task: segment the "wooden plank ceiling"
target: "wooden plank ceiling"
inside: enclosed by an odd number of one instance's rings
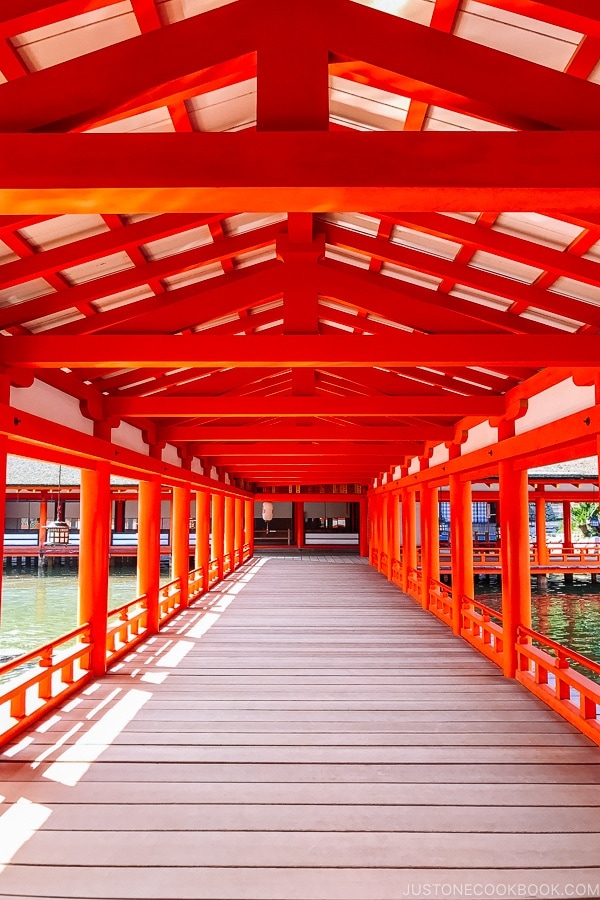
[[[155,448],[169,442],[252,485],[371,481],[379,474],[456,437],[458,422],[502,418],[517,387],[547,365],[596,365],[600,322],[600,229],[598,145],[600,98],[600,13],[594,0],[234,0],[12,0],[0,9],[0,357],[13,384],[28,385],[33,375],[79,398],[87,415],[110,427],[124,421],[138,425]]]

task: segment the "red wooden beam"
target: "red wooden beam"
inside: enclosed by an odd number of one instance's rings
[[[123,418],[136,417],[244,417],[248,418],[273,416],[286,418],[302,416],[392,417],[396,416],[491,416],[502,415],[506,411],[503,397],[463,397],[457,394],[448,394],[444,396],[410,396],[336,397],[332,395],[319,395],[312,397],[301,397],[285,395],[233,398],[227,397],[191,397],[163,396],[136,398],[106,397],[104,401],[104,408],[107,415]]]
[[[561,367],[595,367],[600,357],[600,336],[592,334],[565,334],[547,335],[544,340],[528,335],[486,335],[485,340],[477,340],[470,334],[435,335],[401,334],[393,340],[383,337],[342,334],[334,337],[305,335],[204,337],[200,334],[188,335],[166,335],[154,334],[82,336],[77,342],[68,336],[51,336],[47,335],[0,337],[0,359],[7,367],[42,368],[81,367],[102,369],[163,366],[167,368],[224,368],[232,366],[281,368],[306,366],[329,368],[379,365],[388,368],[422,365],[433,367],[470,366],[476,357],[476,364],[486,368],[515,366],[528,368]]]
[[[150,208],[160,212],[236,209],[252,211],[394,209],[425,211],[477,209],[600,210],[600,134],[588,132],[514,133],[399,132],[261,133],[243,131],[238,133],[154,134],[7,134],[0,144],[0,213],[87,212],[144,212]]]
[[[361,443],[341,441],[321,442],[316,443],[273,441],[268,439],[263,442],[253,443],[248,442],[239,444],[222,442],[206,443],[197,444],[194,448],[194,454],[200,456],[208,456],[212,458],[225,457],[236,460],[255,459],[267,459],[271,462],[271,457],[287,461],[288,456],[294,459],[328,457],[355,459],[386,457],[404,455],[415,455],[422,449],[422,445],[415,442],[397,443]]]
[[[268,428],[262,425],[246,425],[242,428],[236,425],[213,425],[203,426],[175,425],[159,427],[157,434],[161,441],[172,442],[188,441],[201,442],[205,455],[210,455],[209,449],[212,443],[253,443],[263,441],[266,435],[268,440],[282,442],[300,443],[313,442],[389,442],[393,443],[416,442],[432,438],[441,441],[451,441],[454,435],[454,428],[435,424],[403,425],[388,424],[384,426],[358,425],[333,425],[320,421],[314,421],[309,424],[291,423],[287,421],[275,424],[269,424]]]

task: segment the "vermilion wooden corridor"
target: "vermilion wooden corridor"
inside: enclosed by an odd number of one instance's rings
[[[489,886],[487,896],[504,896],[507,885],[557,885],[558,896],[568,896],[566,885],[599,884],[600,762],[596,748],[492,664],[358,558],[336,560],[253,559],[61,711],[3,755],[2,862],[0,896],[47,898],[170,898],[372,900],[397,900],[430,884]]]

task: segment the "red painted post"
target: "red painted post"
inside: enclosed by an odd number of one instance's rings
[[[245,502],[244,529],[244,542],[250,546],[250,557],[254,556],[254,501],[248,498]]]
[[[439,565],[439,516],[438,489],[422,484],[420,492],[421,536],[422,605],[424,609],[429,609],[429,590],[431,578],[439,581],[440,570]]]
[[[388,509],[389,513],[388,552],[388,559],[387,576],[388,580],[392,580],[393,568],[393,560],[398,559],[399,553],[399,532],[400,528],[399,521],[399,493],[389,494],[389,500]]]
[[[235,557],[237,561],[237,565],[234,565],[234,569],[243,564],[244,527],[244,500],[241,498],[235,498]]]
[[[388,574],[388,562],[383,560],[384,556],[389,560],[390,531],[389,512],[389,494],[385,493],[380,500],[379,516],[380,526],[380,542],[378,564],[378,571],[386,575]]]
[[[189,601],[188,581],[190,550],[189,552],[190,532],[189,528],[190,518],[190,486],[178,486],[173,488],[172,527],[172,573],[174,579],[180,578],[180,602],[182,608],[187,608]]]
[[[203,573],[203,592],[208,591],[210,552],[210,494],[205,491],[196,491],[196,531],[195,568],[201,568]]]
[[[405,490],[402,496],[402,517],[403,543],[402,566],[402,590],[407,593],[409,580],[408,575],[408,570],[416,568],[417,557],[416,534],[416,492]]]
[[[89,623],[91,644],[90,667],[94,675],[101,677],[106,671],[109,559],[111,513],[109,465],[105,463],[98,463],[95,470],[81,469],[80,530],[78,617],[78,624]]]
[[[535,499],[536,521],[536,540],[537,562],[538,566],[545,566],[549,564],[549,556],[546,533],[546,501],[545,497],[539,497]]]
[[[7,456],[7,445],[8,441],[6,435],[0,435],[0,539],[2,542],[2,549],[3,551],[5,524],[6,498],[6,478]],[[2,599],[2,580],[0,577],[0,620],[1,622]]]
[[[368,517],[367,499],[364,497],[359,502],[359,555],[362,557],[368,557],[369,553]]]
[[[223,576],[224,531],[224,496],[221,494],[212,494],[212,515],[211,538],[211,558],[217,560],[218,564],[218,581],[222,580]]]
[[[234,568],[234,554],[235,532],[235,504],[234,497],[230,496],[226,496],[224,502],[224,556],[229,558],[229,573],[233,572]]]
[[[563,525],[564,531],[563,548],[563,552],[572,551],[573,547],[572,538],[571,507],[571,501],[563,501]]]
[[[531,627],[531,601],[528,500],[528,482],[526,470],[515,470],[511,461],[504,461],[499,464],[502,582],[502,602],[504,641],[504,674],[508,677],[514,677],[517,663],[516,641],[517,637],[517,629],[520,624]]]
[[[304,511],[304,503],[301,501],[295,501],[294,506],[295,510],[296,542],[298,549],[302,549],[305,545]]]
[[[148,632],[153,634],[158,632],[160,623],[159,604],[161,493],[161,483],[156,479],[151,481],[140,481],[139,486],[138,519],[138,545],[137,586],[138,596],[146,595],[148,613],[147,622]]]
[[[454,634],[460,634],[462,626],[461,602],[463,596],[472,597],[474,585],[473,562],[472,507],[472,488],[470,482],[463,482],[458,475],[452,475],[449,480],[450,494],[451,563],[452,575],[452,593],[454,602],[452,628]]]
[[[39,528],[38,539],[38,545],[41,547],[45,540],[46,536],[47,514],[48,502],[44,494],[40,502]]]

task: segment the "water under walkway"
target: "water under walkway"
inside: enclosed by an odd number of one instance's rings
[[[0,896],[14,898],[107,898],[251,900],[364,900],[427,896],[523,897],[518,885],[526,885],[530,896],[598,896],[600,881],[600,754],[597,748],[522,687],[504,679],[495,666],[357,557],[255,558],[59,712],[6,751],[0,765]]]

